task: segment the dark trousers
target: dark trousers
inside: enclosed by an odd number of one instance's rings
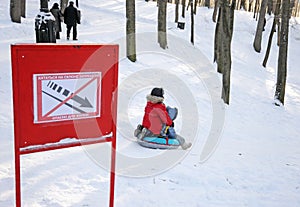
[[[68,40],[70,37],[70,33],[72,28],[73,28],[73,40],[76,40],[77,38],[77,25],[76,24],[74,25],[67,25],[67,36]]]
[[[60,32],[56,32],[56,39],[60,39]]]

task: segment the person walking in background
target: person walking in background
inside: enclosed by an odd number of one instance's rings
[[[62,30],[61,24],[63,15],[62,14],[59,8],[59,7],[58,3],[54,3],[52,9],[51,7],[50,11],[55,18],[55,21],[54,26],[56,35],[56,39],[60,39],[60,33]]]
[[[67,37],[68,41],[70,38],[70,34],[72,28],[73,30],[73,40],[77,40],[77,23],[81,23],[79,21],[78,12],[77,8],[74,7],[74,2],[70,0],[69,5],[64,11],[64,23],[66,24],[67,28]]]

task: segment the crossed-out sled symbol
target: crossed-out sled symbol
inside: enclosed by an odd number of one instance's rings
[[[88,113],[80,108],[79,107],[92,108],[93,108],[93,106],[90,102],[87,97],[83,98],[77,95],[78,93],[93,81],[96,79],[94,78],[93,78],[76,91],[77,92],[72,93],[67,89],[64,88],[56,83],[52,81],[49,81],[47,85],[47,87],[51,88],[54,91],[67,97],[65,100],[63,100],[43,90],[41,92],[56,100],[62,103],[60,103],[60,104],[48,112],[48,113],[44,115],[47,116],[49,115],[62,105],[64,104],[69,107],[75,110],[80,113]],[[81,105],[78,107],[77,107],[69,103],[66,102],[70,100],[71,99]]]

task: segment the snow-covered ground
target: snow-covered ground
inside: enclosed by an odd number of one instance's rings
[[[273,18],[268,16],[260,54],[256,53],[252,46],[257,22],[252,18],[253,14],[242,11],[235,12],[234,34],[232,44],[232,64],[230,105],[225,107],[220,100],[220,75],[216,73],[216,67],[213,63],[213,40],[215,25],[212,21],[212,9],[199,8],[195,17],[195,46],[189,44],[190,16],[188,11],[185,20],[185,30],[179,30],[174,22],[174,5],[168,5],[168,49],[162,51],[156,42],[156,29],[157,8],[155,2],[136,0],[136,7],[138,60],[135,64],[127,60],[124,54],[125,28],[125,0],[87,0],[79,3],[82,14],[82,24],[78,26],[79,42],[67,41],[65,25],[59,43],[69,44],[88,43],[120,43],[119,82],[119,99],[117,159],[117,173],[115,189],[115,206],[122,207],[132,206],[141,207],[156,206],[227,207],[256,206],[265,207],[300,206],[300,82],[299,78],[300,32],[300,19],[291,18],[288,60],[288,73],[285,104],[283,107],[275,107],[273,99],[276,81],[277,57],[278,49],[274,40],[267,68],[261,66]],[[106,169],[109,155],[104,153],[110,145],[100,144],[91,146],[71,148],[26,155],[22,156],[22,205],[30,207],[108,206],[109,190],[109,173]],[[9,0],[0,0],[2,5],[0,9],[0,68],[0,207],[10,207],[15,205],[13,115],[10,43],[35,43],[34,19],[39,9],[39,0],[28,0],[26,18],[22,20],[22,24],[11,23],[9,17]],[[133,138],[132,131],[142,119],[146,96],[154,86],[163,86],[166,90],[166,104],[178,107],[180,113],[175,123],[176,130],[194,144],[189,151],[177,150],[172,151],[152,150],[140,147]],[[56,2],[51,0],[49,6]]]

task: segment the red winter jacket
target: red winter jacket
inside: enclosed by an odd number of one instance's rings
[[[168,114],[168,113],[165,106],[162,102],[163,98],[150,95],[148,95],[147,98],[148,102],[145,108],[145,112],[142,125],[148,129],[154,134],[155,134],[159,135],[161,131],[163,123],[164,124],[168,126],[172,125],[172,121]]]

